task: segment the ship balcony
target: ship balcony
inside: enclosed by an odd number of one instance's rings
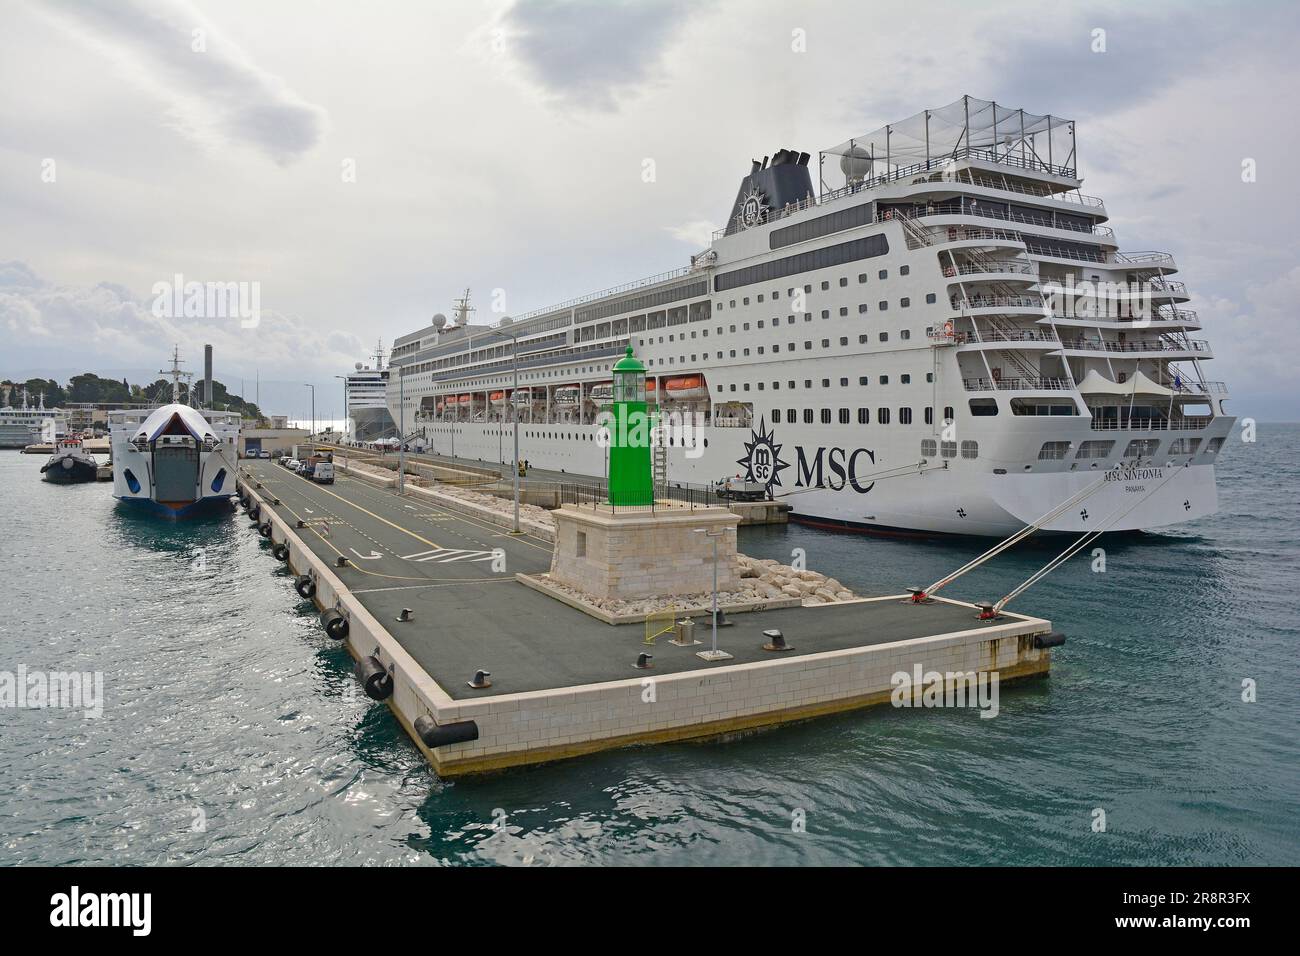
[[[955,316],[978,316],[1001,315],[1041,317],[1048,313],[1048,309],[1041,295],[996,295],[979,293],[967,296],[950,296],[951,313]]]
[[[1171,274],[1179,270],[1171,253],[1154,251],[1148,252],[1124,253],[1116,251],[1113,256],[1113,264],[1124,267],[1127,272],[1160,276]]]
[[[950,280],[949,285],[965,281],[992,281],[1037,283],[1039,279],[1037,266],[1032,262],[1012,259],[985,259],[981,261],[958,262],[955,266],[950,264],[943,267],[943,275]]]
[[[1079,314],[1066,315],[1057,313],[1039,320],[1042,324],[1054,324],[1061,327],[1092,328],[1120,331],[1150,331],[1199,329],[1203,326],[1196,310],[1174,309],[1158,309],[1153,311],[1149,319],[1109,314],[1099,314],[1095,315]]]
[[[1213,358],[1213,352],[1207,340],[1189,340],[1182,342],[1159,338],[1121,341],[1076,339],[1061,340],[1061,353],[1068,356],[1106,356],[1113,355],[1128,358],[1164,358],[1171,360],[1198,358]]]
[[[969,332],[948,331],[946,326],[942,328],[929,328],[927,334],[933,345],[958,345],[962,351],[1005,350],[1009,344],[1028,349],[1040,348],[1059,352],[1061,345],[1058,336],[1049,329],[986,329]]]
[[[1051,392],[1074,391],[1074,386],[1069,380],[1062,378],[998,378],[994,379],[979,377],[981,378],[963,378],[964,389],[969,392],[1010,391],[1038,392],[1043,391]]]
[[[1217,381],[1193,381],[1180,377],[1164,377],[1160,379],[1159,384],[1174,391],[1178,395],[1184,397],[1197,397],[1201,396],[1223,398],[1229,396],[1229,389],[1225,382]]]
[[[1154,417],[1100,417],[1100,409],[1089,408],[1093,415],[1090,428],[1094,431],[1194,431],[1204,429],[1214,420],[1214,416],[1186,416],[1176,415],[1168,418]]]
[[[910,216],[925,225],[942,228],[952,228],[995,221],[1008,224],[1013,228],[1030,227],[1035,235],[1072,241],[1085,237],[1110,246],[1117,246],[1112,228],[1104,225],[1076,223],[1066,218],[1060,218],[1045,210],[1043,216],[1004,211],[991,206],[983,207],[977,204],[931,203],[925,207],[913,210]]]

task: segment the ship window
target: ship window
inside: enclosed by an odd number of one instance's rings
[[[805,408],[803,418],[805,423],[809,424],[813,423],[813,410],[810,408]]]
[[[827,408],[820,409],[820,419],[822,424],[831,424],[831,410]]]
[[[774,424],[779,424],[781,421],[781,411],[778,407],[777,409],[772,409],[771,414],[771,419]]]
[[[822,310],[821,315],[821,319],[825,319],[829,318],[829,310]]]
[[[924,410],[924,422],[927,426],[933,424],[933,408],[927,406]]]
[[[1212,456],[1218,454],[1224,443],[1225,439],[1221,437],[1210,438],[1206,448],[1206,456]]]
[[[773,381],[772,386],[774,390],[780,390],[780,381]]]
[[[791,390],[797,388],[795,379],[788,382],[788,386]]]
[[[982,399],[969,399],[969,406],[972,416],[981,417],[990,417],[998,415],[998,407],[995,399],[987,398]]]
[[[879,377],[879,384],[884,385],[889,384],[889,376],[886,374]]]
[[[839,338],[839,344],[842,346],[848,346],[848,339],[845,335]]]
[[[823,388],[828,388],[830,385],[830,381],[827,377],[821,380],[821,384]]]
[[[953,407],[949,406],[945,406],[943,414],[946,421],[951,423],[955,418],[955,412]]]
[[[886,311],[888,308],[888,300],[880,300],[878,303],[878,311]]]
[[[1115,443],[1113,440],[1093,440],[1082,442],[1076,454],[1076,459],[1103,459],[1110,455]]]
[[[848,315],[848,311],[847,307],[840,307],[839,312],[840,317],[844,317]]]
[[[797,419],[797,414],[796,409],[790,408],[792,409],[787,409],[787,422],[791,424],[795,423]]]
[[[1128,444],[1123,456],[1125,458],[1134,458],[1150,456],[1155,454],[1159,443],[1158,439],[1135,439]]]
[[[883,280],[887,279],[888,275],[888,271],[885,269],[879,270],[878,277],[879,279]]]
[[[826,348],[830,346],[830,339],[821,339],[821,347]]]
[[[829,281],[821,281],[821,290],[826,292],[829,288]]]
[[[880,424],[890,424],[890,408],[882,407],[877,409],[877,422]]]
[[[846,277],[841,277],[839,280],[839,287],[846,287],[848,281]]]
[[[860,334],[858,337],[859,344],[865,344],[868,342],[869,336],[865,334]]]
[[[771,299],[776,300],[780,298],[780,290],[773,290],[771,294]]]
[[[867,275],[864,273],[860,273],[858,276],[858,283],[863,284],[867,282]]]
[[[957,443],[954,441],[942,441],[940,447],[941,456],[946,459],[956,458],[957,453]]]
[[[870,384],[870,380],[869,376],[860,376],[858,381],[860,386],[866,386]]]
[[[857,412],[858,423],[864,425],[869,424],[870,418],[869,408],[864,407],[860,407]]]
[[[899,407],[899,424],[904,425],[908,425],[912,423],[912,409],[909,407]]]
[[[749,297],[744,297],[742,301],[743,305],[748,306],[750,303]]]
[[[900,308],[906,308],[910,307],[910,297],[904,297],[900,299]]]
[[[961,458],[971,460],[978,458],[978,442],[971,440],[965,440],[961,442]]]
[[[1071,447],[1072,442],[1066,441],[1050,441],[1043,444],[1038,454],[1038,460],[1063,460],[1067,455]]]
[[[937,443],[935,439],[931,438],[921,440],[921,455],[924,457],[934,457],[937,453]]]
[[[812,340],[805,340],[804,345],[805,350],[812,350]]]
[[[846,377],[840,377],[840,387],[847,387],[849,383],[849,379]]]
[[[900,382],[903,384],[910,384],[911,380],[911,376],[907,373],[900,374]]]
[[[899,269],[899,274],[905,276],[910,274],[910,265],[902,265]]]
[[[839,424],[850,424],[850,410],[847,408],[841,408],[838,413],[839,417]]]
[[[762,294],[758,294],[756,298],[757,303],[762,303],[764,300],[764,295]]]
[[[861,303],[858,307],[859,314],[865,314],[868,309],[867,304]]]

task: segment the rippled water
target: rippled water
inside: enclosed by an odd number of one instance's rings
[[[61,710],[0,709],[0,863],[556,863],[1300,864],[1296,569],[1300,564],[1300,426],[1263,426],[1257,444],[1230,443],[1220,469],[1222,512],[1185,530],[1106,541],[1107,571],[1093,574],[1087,557],[1075,559],[1012,606],[1048,618],[1070,636],[1049,680],[1003,688],[1000,717],[981,720],[975,711],[866,711],[797,724],[730,742],[633,749],[452,783],[438,781],[387,711],[355,691],[347,652],[328,642],[261,540],[239,516],[172,524],[121,512],[105,484],[59,487],[38,481],[39,456],[0,455],[4,542],[0,563],[9,597],[0,624],[0,669],[104,671],[107,702],[100,720]],[[745,551],[788,560],[793,547],[806,548],[810,565],[866,592],[928,582],[981,550],[980,544],[901,542],[792,527],[742,531]],[[1021,549],[952,586],[954,597],[998,597],[1056,552],[1040,545]],[[1242,679],[1258,681],[1258,703],[1241,702]],[[1094,807],[1106,811],[1106,833],[1092,833]],[[806,833],[791,826],[796,810],[804,814]]]

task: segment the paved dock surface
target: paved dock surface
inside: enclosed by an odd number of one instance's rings
[[[705,642],[692,648],[677,647],[660,635],[654,647],[644,646],[645,624],[611,626],[515,581],[514,574],[547,572],[551,562],[551,543],[529,535],[514,536],[495,525],[340,474],[332,486],[313,483],[272,462],[248,460],[243,468],[264,485],[263,498],[278,497],[274,510],[292,526],[297,519],[306,524],[296,532],[310,549],[333,567],[339,554],[349,559],[348,567],[333,569],[347,587],[451,697],[459,700],[714,668],[694,655],[710,643],[708,619],[697,619],[696,637]],[[726,664],[748,663],[931,636],[982,627],[972,609],[940,602],[919,606],[896,599],[732,614],[733,625],[719,630],[719,646],[735,656]],[[779,655],[761,650],[765,628],[781,628],[794,651]],[[472,690],[466,683],[477,669],[491,671],[492,688]],[[632,665],[641,651],[653,654],[653,671],[636,670]],[[403,607],[412,608],[415,620],[401,624],[395,620]]]

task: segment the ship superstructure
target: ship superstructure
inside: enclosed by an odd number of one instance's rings
[[[371,358],[373,364],[357,364],[353,372],[345,376],[345,391],[347,423],[345,437],[348,441],[366,443],[396,437],[396,427],[387,405],[387,372],[384,361],[385,353],[380,342]]]
[[[1212,353],[1170,253],[1121,251],[1102,199],[1080,192],[1074,122],[964,97],[819,153],[815,190],[808,154],[786,149],[752,163],[723,227],[687,267],[519,316],[495,328],[469,325],[466,312],[397,339],[390,358],[388,407],[438,452],[496,462],[514,416],[520,418],[521,454],[536,466],[595,476],[605,473],[599,419],[612,365],[629,345],[648,369],[648,393],[660,416],[667,465],[659,480],[706,483],[735,474],[789,500],[796,518],[824,525],[1001,536],[1042,518],[1047,531],[1153,528],[1193,519],[1217,510],[1214,463],[1234,421],[1224,408],[1227,388],[1203,375]]]

